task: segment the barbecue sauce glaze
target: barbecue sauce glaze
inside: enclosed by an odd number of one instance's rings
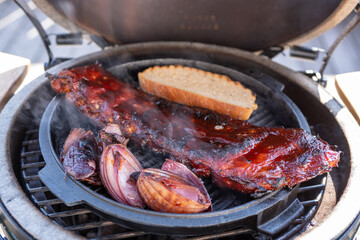
[[[111,122],[119,124],[124,135],[143,147],[147,146],[153,151],[170,154],[173,159],[191,166],[194,172],[200,176],[211,177],[216,184],[246,193],[252,193],[278,189],[284,186],[293,186],[330,170],[337,165],[341,154],[324,141],[315,137],[301,129],[286,129],[282,127],[261,127],[255,126],[245,121],[235,120],[229,117],[206,109],[194,108],[174,103],[145,93],[133,86],[118,79],[98,65],[94,64],[69,70],[63,70],[56,76],[51,76],[53,89],[60,94],[66,93],[66,99],[78,107],[80,111],[94,120],[101,126]]]

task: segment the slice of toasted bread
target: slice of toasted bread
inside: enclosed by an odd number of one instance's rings
[[[215,111],[219,113],[228,115],[235,119],[246,120],[249,118],[253,110],[257,109],[255,102],[256,98],[250,89],[245,88],[241,83],[233,81],[227,76],[209,72],[198,69],[176,65],[168,66],[157,66],[149,68],[138,74],[141,89],[146,92],[172,101],[190,106],[201,107]]]

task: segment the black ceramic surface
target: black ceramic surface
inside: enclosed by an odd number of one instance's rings
[[[40,174],[42,181],[61,199],[68,205],[85,204],[103,216],[126,227],[162,234],[183,235],[194,235],[222,231],[242,225],[246,227],[255,229],[260,227],[267,219],[262,219],[262,212],[271,211],[275,217],[282,212],[290,209],[294,216],[302,211],[302,205],[297,204],[296,189],[282,189],[256,199],[237,192],[219,188],[205,178],[205,185],[212,199],[214,212],[197,214],[171,214],[139,209],[123,205],[112,200],[103,188],[94,189],[66,175],[58,158],[64,141],[72,128],[77,127],[82,127],[96,130],[96,126],[73,107],[65,101],[63,97],[56,96],[47,108],[43,116],[40,127],[40,142],[43,155],[47,164]],[[258,110],[254,111],[249,121],[256,125],[294,127],[299,127],[309,131],[309,127],[304,117],[294,103],[281,92],[277,84],[267,83],[270,87],[244,74],[226,67],[199,61],[179,59],[154,59],[137,61],[116,65],[108,68],[114,75],[123,80],[137,86],[137,73],[154,65],[180,64],[226,75],[253,90],[257,97]],[[143,167],[160,167],[165,157],[161,155],[150,152],[145,149],[135,149],[129,143],[129,148],[140,161]],[[288,221],[294,218],[287,216]]]

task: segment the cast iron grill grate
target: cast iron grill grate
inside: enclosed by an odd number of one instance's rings
[[[153,239],[180,239],[169,236],[162,236],[151,234],[145,232],[128,229],[114,223],[98,216],[85,206],[79,205],[71,207],[67,206],[59,199],[54,195],[50,191],[40,180],[38,173],[45,164],[40,149],[38,137],[38,130],[26,130],[24,140],[23,138],[20,159],[20,170],[23,183],[22,186],[29,197],[41,212],[63,228],[88,239]],[[294,220],[290,226],[274,238],[278,239],[287,239],[303,229],[305,225],[309,223],[319,207],[325,187],[326,175],[322,175],[300,185],[298,193],[298,197],[305,209],[304,213],[298,218]],[[272,239],[268,236],[249,229],[240,228],[217,234],[213,234],[189,238],[195,240],[201,240],[225,238],[226,239],[237,239],[241,236],[244,239]]]

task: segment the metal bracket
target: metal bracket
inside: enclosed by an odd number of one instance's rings
[[[318,57],[320,52],[325,52],[325,50],[318,48],[313,47],[311,48],[300,46],[292,46],[290,49],[290,56],[293,57],[300,58],[302,59],[315,61]],[[326,87],[327,83],[327,79],[323,77],[322,73],[311,70],[305,70],[307,71],[299,72],[305,75],[324,87]]]
[[[312,70],[307,70],[303,72],[299,72],[301,73],[312,79],[312,80],[316,82],[320,85],[324,87],[328,86],[327,85],[327,79],[323,77],[323,76],[320,72],[316,72]]]
[[[260,55],[265,56],[271,59],[278,55],[279,53],[283,52],[284,48],[285,47],[279,46],[273,46],[271,47],[270,47],[264,50],[263,51]]]
[[[312,79],[316,82],[325,87],[326,87],[327,83],[327,79],[323,77],[325,69],[332,55],[336,48],[348,34],[352,32],[352,31],[360,22],[360,3],[358,3],[354,10],[356,13],[349,22],[344,28],[343,30],[334,42],[330,47],[325,53],[323,60],[323,64],[318,72],[311,70],[307,70],[304,72],[300,72]],[[293,46],[290,50],[290,56],[310,60],[316,60],[318,56],[319,52],[324,52],[324,50],[317,48],[308,48],[300,46]]]
[[[318,57],[320,52],[325,52],[325,50],[320,48],[312,47],[310,48],[302,46],[292,46],[289,53],[291,57],[300,58],[302,59],[315,61]]]
[[[101,49],[105,49],[106,47],[110,47],[115,46],[115,45],[104,38],[96,35],[91,34],[90,37],[90,39],[98,45]]]
[[[56,44],[59,45],[81,45],[83,42],[83,37],[81,32],[79,33],[75,33],[57,34],[56,37]]]

